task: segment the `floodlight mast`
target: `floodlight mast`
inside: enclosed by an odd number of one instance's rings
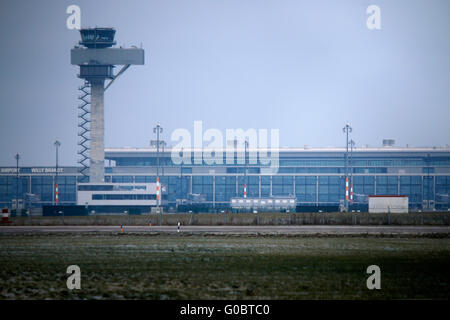
[[[18,197],[19,191],[19,164],[20,156],[18,152],[15,156],[16,162],[16,213],[18,216],[19,204],[19,195]]]
[[[104,160],[105,156],[104,149],[104,92],[118,76],[119,76],[131,65],[144,65],[144,49],[135,48],[111,48],[117,43],[114,41],[115,29],[111,28],[86,28],[80,30],[81,40],[79,44],[84,47],[77,46],[71,49],[71,64],[80,66],[80,70],[79,77],[89,82],[91,88],[90,115],[90,156],[89,181],[95,183],[104,182]],[[117,75],[113,75],[113,69],[115,65],[124,65]],[[105,80],[112,80],[105,88]]]
[[[160,135],[163,131],[163,129],[158,121],[157,126],[153,128],[153,132],[156,133],[157,141],[156,139],[157,159],[157,167],[156,188],[156,208],[160,215],[160,225],[162,225],[162,212],[160,208],[160,204],[163,202],[161,201],[162,195],[162,191],[160,182],[159,177],[159,164],[160,166],[159,159],[159,153],[160,139]]]
[[[349,135],[352,131],[352,130],[351,126],[347,123],[345,127],[344,126],[343,131],[346,135],[346,143],[345,162],[345,210],[347,213],[348,209],[349,192],[348,188],[349,188],[348,182],[349,184],[348,177],[348,153],[349,139]]]
[[[355,145],[355,141],[354,141],[351,139],[349,143],[350,143],[351,150],[350,151],[350,203],[353,204],[353,173],[354,169],[353,160],[353,148]]]
[[[55,180],[54,185],[55,183],[55,191],[54,189],[55,194],[54,195],[55,203],[58,204],[59,199],[58,180],[58,148],[59,148],[61,144],[57,139],[54,143],[54,145],[56,149],[56,153],[55,172]]]

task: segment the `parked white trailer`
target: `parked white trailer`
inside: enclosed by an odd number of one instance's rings
[[[408,196],[398,195],[400,196],[388,195],[369,195],[369,213],[408,213]]]

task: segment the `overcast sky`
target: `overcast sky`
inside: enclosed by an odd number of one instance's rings
[[[78,87],[83,81],[77,78],[78,68],[70,65],[70,50],[79,40],[79,32],[66,29],[66,8],[72,4],[80,5],[82,26],[111,26],[116,28],[117,45],[142,45],[145,50],[146,66],[133,66],[107,90],[105,97],[105,147],[146,147],[153,138],[152,129],[158,120],[164,128],[163,137],[168,140],[172,131],[178,128],[188,128],[192,133],[194,120],[202,120],[204,129],[217,128],[224,133],[227,128],[279,128],[281,146],[345,146],[342,127],[350,121],[357,146],[380,146],[383,138],[395,138],[397,145],[429,146],[450,144],[450,0],[424,0],[416,1],[352,0],[344,1],[254,0],[74,1],[43,1],[1,0],[0,9],[0,166],[15,165],[14,154],[19,151],[23,166],[54,165],[54,140],[61,140],[60,165],[75,165],[77,158]],[[366,9],[373,3],[381,8],[381,30],[368,30]]]

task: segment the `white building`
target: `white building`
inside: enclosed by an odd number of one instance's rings
[[[77,205],[100,206],[157,206],[156,187],[156,183],[79,183],[77,191]]]

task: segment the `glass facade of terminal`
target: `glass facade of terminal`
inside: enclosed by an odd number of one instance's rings
[[[298,205],[338,205],[345,197],[345,153],[342,149],[318,150],[287,149],[280,151],[278,172],[271,174],[262,173],[261,165],[249,163],[249,159],[239,162],[237,158],[234,164],[216,164],[212,165],[200,164],[173,164],[169,152],[157,154],[155,150],[145,149],[106,149],[106,160],[105,181],[117,183],[154,183],[159,171],[160,180],[167,193],[168,206],[175,206],[178,200],[187,199],[189,194],[202,194],[206,200],[206,205],[211,208],[229,208],[231,198],[244,196],[244,183],[248,197],[259,198],[278,196],[295,196]],[[381,148],[354,151],[348,168],[349,176],[353,182],[354,204],[367,204],[368,195],[408,195],[410,208],[432,208],[447,210],[450,206],[450,148],[394,149]],[[76,204],[77,184],[82,178],[77,167],[61,167],[55,182],[55,169],[50,167],[28,168],[20,168],[18,176],[15,167],[0,168],[0,206],[9,208],[18,193],[18,198],[37,206],[54,204],[54,184],[58,182],[59,196],[59,204]],[[160,165],[157,169],[158,157]]]

